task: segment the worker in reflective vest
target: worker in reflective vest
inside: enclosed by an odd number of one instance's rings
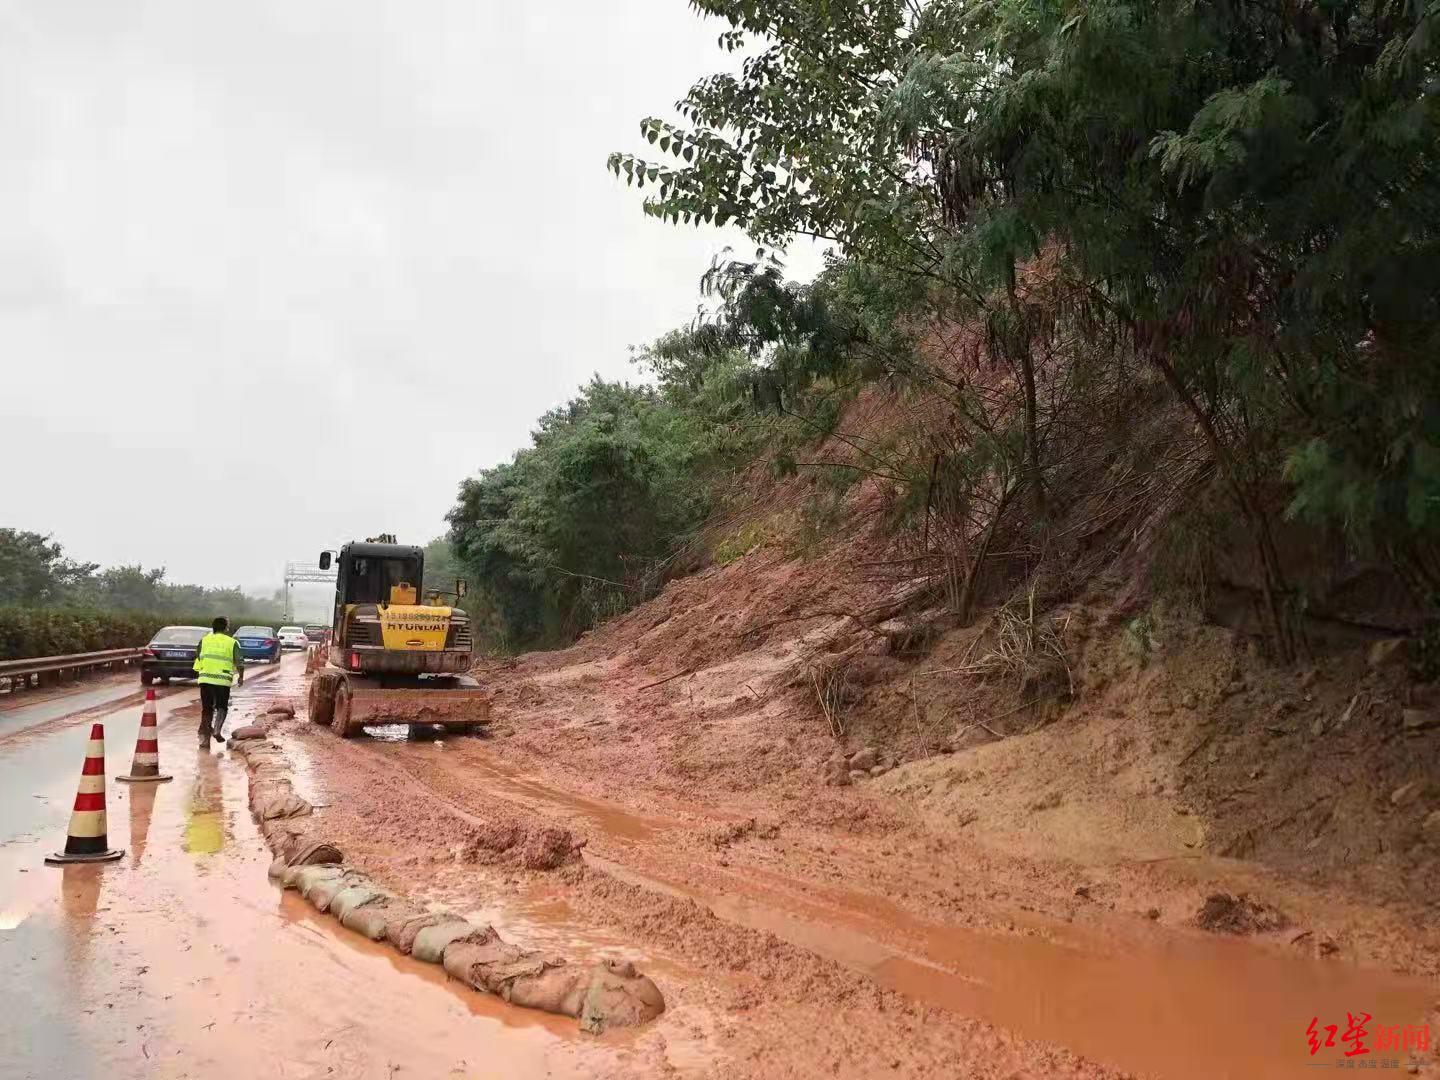
[[[201,696],[201,715],[199,731],[199,746],[207,748],[212,737],[217,741],[223,741],[222,729],[228,712],[230,690],[237,677],[239,684],[243,685],[243,656],[237,641],[227,633],[228,621],[220,616],[211,623],[213,631],[201,639],[193,668],[197,675]]]

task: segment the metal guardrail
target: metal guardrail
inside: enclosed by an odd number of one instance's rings
[[[28,684],[31,676],[54,673],[58,677],[59,673],[125,663],[141,658],[143,650],[139,648],[101,651],[60,656],[30,658],[0,662],[0,679],[9,680],[12,687],[18,682]]]

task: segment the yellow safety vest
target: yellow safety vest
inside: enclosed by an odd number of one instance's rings
[[[238,644],[235,639],[225,634],[212,632],[202,638],[193,668],[198,674],[198,683],[228,687],[232,685],[235,673],[234,659]]]

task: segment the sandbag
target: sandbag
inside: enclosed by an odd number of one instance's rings
[[[512,1000],[515,987],[522,987],[520,1003],[554,1012],[563,1012],[567,1000],[572,1010],[569,1015],[577,1016],[589,976],[587,972],[567,970],[567,977],[549,976],[549,972],[564,967],[564,961],[505,942],[487,927],[487,932],[452,942],[444,952],[443,965],[447,973],[475,989]]]
[[[291,792],[282,796],[272,798],[263,804],[259,814],[264,821],[308,815],[312,812],[311,804],[299,796]]]
[[[333,865],[317,865],[300,867],[295,876],[295,888],[308,898],[309,892],[321,883],[334,881],[344,877],[346,872],[342,867]]]
[[[303,835],[293,824],[295,819],[273,819],[261,823],[261,831],[267,842],[274,852],[282,856],[295,848],[302,839]]]
[[[440,963],[447,947],[453,942],[476,932],[477,927],[463,920],[458,919],[423,928],[415,936],[411,951],[411,955],[420,960],[431,963]]]
[[[353,907],[341,917],[342,925],[374,941],[378,941],[385,937],[392,910],[383,896],[361,906]],[[331,910],[334,914],[336,904],[332,902]]]
[[[609,960],[593,967],[591,980],[586,992],[580,1015],[580,1028],[587,1033],[596,1034],[611,1026],[634,1026],[655,1018],[664,1011],[664,1000],[656,984],[647,977],[639,975],[633,965],[626,961]]]
[[[338,894],[363,879],[351,872],[345,872],[337,877],[321,881],[313,887],[305,890],[306,899],[321,912],[328,911],[331,903]]]
[[[448,974],[478,989],[485,990],[483,984],[477,983],[478,975],[471,972],[483,965],[499,962],[518,954],[519,950],[501,940],[491,927],[471,927],[471,933],[450,943],[445,950],[443,965]]]
[[[228,744],[232,750],[240,742],[250,740],[257,740],[262,738],[267,734],[265,729],[262,725],[252,723],[235,728],[228,737]]]
[[[347,913],[386,896],[385,892],[371,882],[365,881],[357,881],[335,895],[329,906],[329,912],[342,921]]]
[[[537,952],[526,951],[512,960],[487,966],[477,973],[484,989],[509,1001],[512,984],[518,980],[538,977],[551,968],[564,964],[561,960],[547,958]]]
[[[458,917],[446,912],[426,912],[418,908],[410,908],[409,914],[404,916],[398,913],[392,917],[386,933],[387,940],[401,952],[408,955],[412,952],[416,936],[423,929],[453,921]]]
[[[293,790],[287,779],[265,779],[252,775],[249,793],[249,806],[251,810],[258,813],[260,807],[266,803],[276,798],[281,797]]]
[[[566,1016],[579,1017],[591,977],[587,970],[565,966],[561,961],[537,975],[517,978],[507,984],[502,995],[508,1001],[516,1005]]]
[[[245,740],[238,743],[231,749],[252,767],[257,769],[262,766],[283,766],[285,759],[283,755],[275,745],[263,740]]]
[[[343,856],[339,849],[332,844],[322,841],[306,841],[297,836],[298,843],[287,852],[287,860],[290,866],[314,865],[343,862]]]
[[[288,864],[283,856],[277,855],[270,866],[268,872],[268,876],[272,879],[283,880],[284,874],[288,868]]]

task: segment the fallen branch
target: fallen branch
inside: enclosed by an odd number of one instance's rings
[[[1212,732],[1199,739],[1201,740],[1177,762],[1177,765],[1182,765],[1189,761],[1199,750],[1213,740],[1216,732]]]
[[[580,579],[592,581],[614,587],[629,592],[630,587],[622,583],[613,581],[605,578],[587,574],[569,571],[557,565],[550,564],[548,568],[565,576]]]
[[[990,717],[985,721],[970,721],[961,730],[962,734],[966,728],[978,726],[999,738],[1009,737],[1007,733],[1002,733],[989,726],[989,723],[1009,716],[1043,702],[1055,695],[1050,695],[1027,702],[1023,702],[1014,708]]]
[[[1181,853],[1141,859],[1127,860],[1125,861],[1137,865],[1148,865],[1178,859],[1198,859],[1202,857],[1201,854]]]
[[[981,640],[985,637],[989,630],[988,624],[977,633],[961,658],[960,666],[946,669],[933,669],[916,673],[921,676],[960,673],[973,674],[973,670],[968,663],[969,658]]]
[[[1273,820],[1263,826],[1264,831],[1268,833],[1279,829],[1293,821],[1322,803],[1335,797],[1330,794],[1323,794],[1283,817]]]
[[[863,629],[870,629],[860,617],[849,612],[844,612],[824,610],[793,616],[771,621],[741,632],[739,636],[746,637],[780,625],[823,617],[854,619]]]
[[[692,674],[696,670],[692,667],[673,674],[655,682],[650,683],[638,688],[636,692],[646,690],[664,684],[688,674]]]
[[[845,731],[839,714],[844,700],[844,689],[846,680],[845,665],[823,669],[812,665],[810,673],[817,700],[828,723],[833,737],[838,740],[844,737]]]
[[[838,468],[848,469],[885,479],[893,483],[902,484],[906,482],[904,477],[865,468],[851,463],[828,461],[794,461],[795,467]]]

